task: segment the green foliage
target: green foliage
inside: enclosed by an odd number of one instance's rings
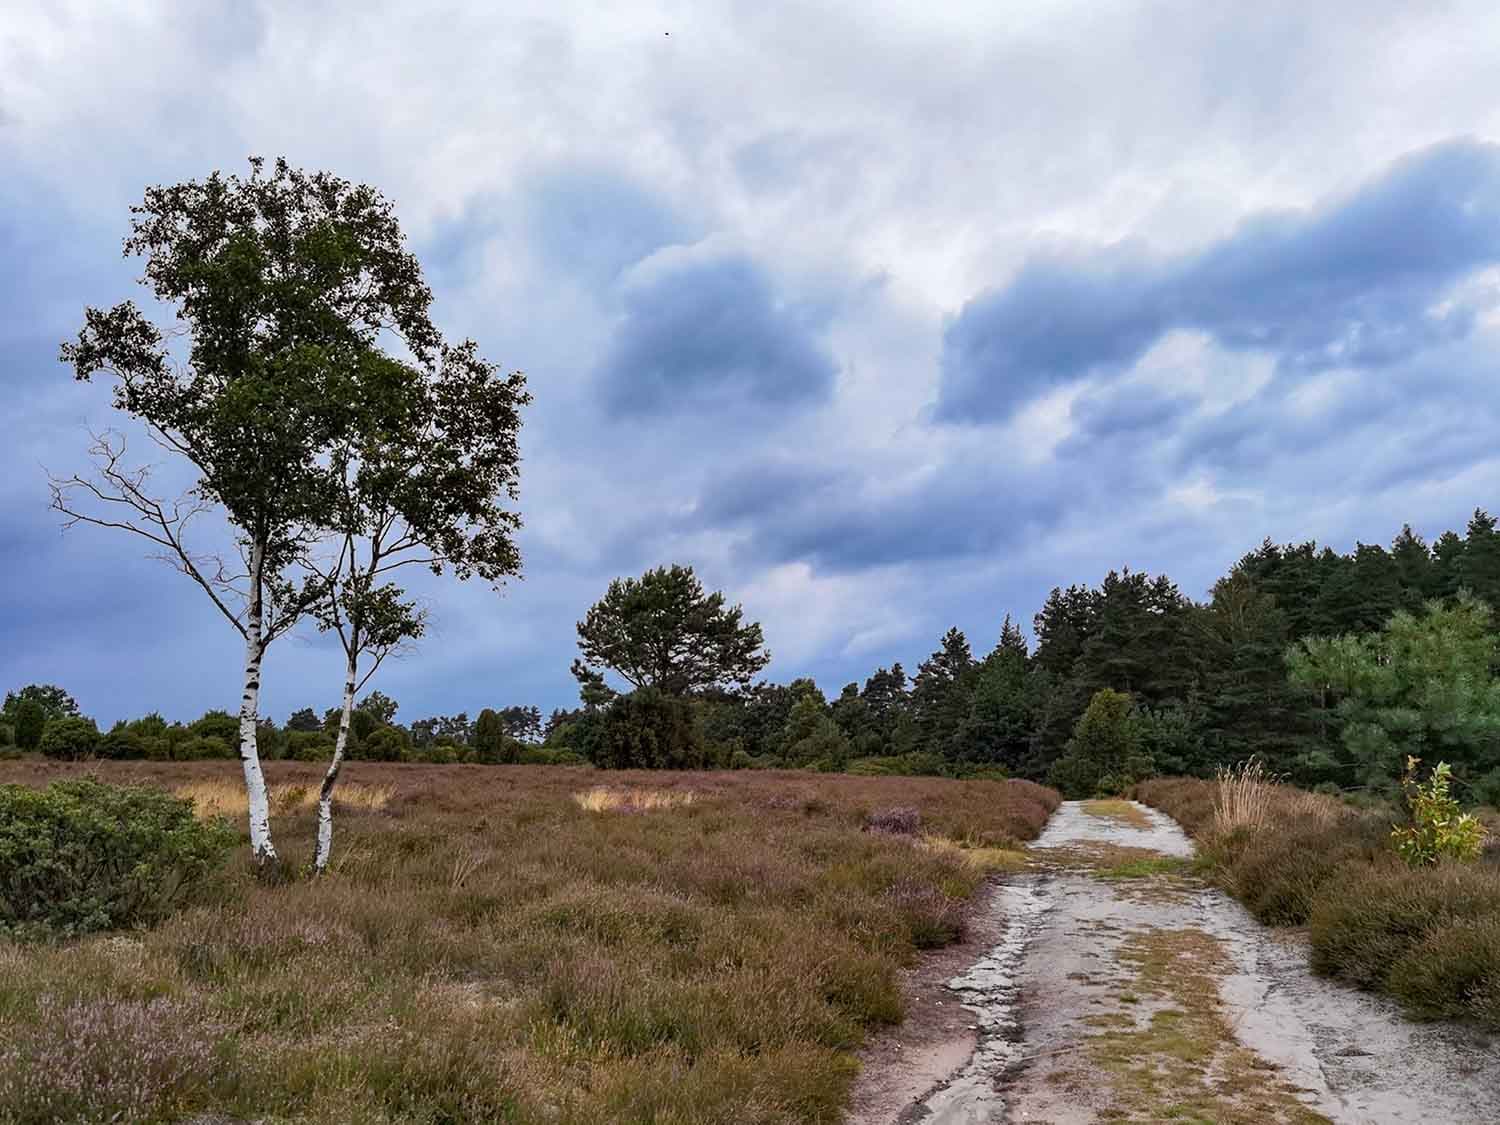
[[[589,764],[588,759],[573,751],[521,745],[518,754],[518,763],[524,765],[585,766]]]
[[[316,731],[289,731],[287,738],[287,757],[292,760],[317,762],[326,760],[331,756],[333,749],[333,739],[320,729]]]
[[[356,705],[356,709],[374,718],[378,724],[389,726],[394,723],[400,705],[394,700],[377,690],[371,692]]]
[[[759,623],[744,623],[741,606],[728,606],[722,592],[707,593],[691,568],[675,565],[646,571],[640,578],[613,579],[604,597],[590,609],[577,628],[582,659],[575,662],[574,673],[583,688],[597,690],[603,684],[593,666],[610,668],[636,688],[650,687],[677,697],[715,686],[746,685],[769,661]]]
[[[827,705],[820,693],[815,690],[800,697],[792,707],[782,737],[783,748],[781,756],[786,764],[792,767],[814,769],[827,772],[840,770],[848,760],[850,748],[848,739],[830,716]]]
[[[1409,810],[1410,823],[1393,828],[1391,838],[1401,856],[1412,866],[1432,865],[1445,858],[1468,863],[1478,858],[1484,846],[1485,830],[1475,815],[1462,813],[1459,803],[1450,793],[1451,771],[1447,763],[1439,762],[1424,784],[1417,777],[1418,758],[1409,756],[1402,784]]]
[[[944,776],[948,771],[948,763],[941,755],[925,752],[911,752],[903,755],[862,758],[849,762],[846,773],[862,776]]]
[[[519,760],[522,744],[508,733],[507,726],[500,713],[490,708],[485,708],[479,714],[474,725],[473,742],[479,761],[486,764],[513,763]]]
[[[618,698],[609,706],[591,749],[594,764],[603,768],[628,769],[700,769],[706,765],[706,748],[694,709],[688,702],[653,689],[645,688]]]
[[[195,737],[213,738],[231,746],[237,745],[239,740],[239,718],[223,710],[211,710],[187,726],[188,733]]]
[[[80,713],[77,703],[67,691],[56,685],[32,684],[6,694],[3,706],[0,710],[0,720],[11,723],[15,721],[17,710],[22,704],[33,703],[41,708],[44,723],[52,720],[75,716]]]
[[[94,720],[77,716],[66,716],[49,720],[37,747],[45,756],[65,760],[77,760],[94,757],[102,741]]]
[[[377,761],[403,761],[411,758],[412,746],[410,735],[404,728],[392,726],[383,726],[373,731],[359,742],[356,757]]]
[[[303,708],[291,714],[285,725],[285,730],[289,732],[313,732],[323,730],[323,725],[312,708]]]
[[[218,760],[234,758],[236,754],[236,749],[234,744],[219,736],[207,735],[183,739],[170,745],[170,755],[175,760]]]
[[[1381,786],[1398,776],[1404,757],[1441,756],[1463,777],[1482,775],[1500,764],[1500,681],[1491,673],[1497,650],[1490,607],[1465,593],[1450,603],[1431,602],[1421,617],[1402,610],[1393,615],[1381,633],[1306,638],[1287,652],[1290,676],[1310,692],[1334,694],[1342,729],[1342,753],[1355,782]]]
[[[15,745],[24,751],[35,750],[39,747],[47,722],[46,713],[42,705],[34,700],[27,699],[18,702],[12,712],[15,735]]]
[[[1151,775],[1153,763],[1143,751],[1139,724],[1129,694],[1106,688],[1096,692],[1078,723],[1062,757],[1055,763],[1050,774],[1051,784],[1067,796],[1078,798],[1122,792],[1131,785]]]
[[[24,934],[41,931],[67,936],[123,926],[150,925],[205,892],[236,841],[236,834],[223,823],[196,821],[191,803],[152,788],[110,786],[91,781],[62,781],[40,791],[18,786],[0,786],[0,929]]]

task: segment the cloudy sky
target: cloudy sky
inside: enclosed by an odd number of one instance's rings
[[[45,473],[83,468],[87,427],[111,424],[107,387],[75,384],[55,356],[88,304],[111,305],[137,290],[118,246],[141,189],[274,155],[374,184],[391,197],[436,292],[440,324],[531,380],[523,478],[525,577],[498,595],[478,584],[423,586],[435,626],[418,653],[380,673],[403,718],[520,702],[570,706],[574,623],[613,576],[685,561],[764,623],[776,678],[813,674],[828,692],[896,658],[914,666],[950,624],[987,649],[1006,611],[1028,621],[1047,591],[1125,565],[1169,573],[1193,597],[1260,539],[1387,542],[1405,520],[1430,536],[1500,502],[1500,19],[1492,3],[1306,2],[751,3],[501,4],[0,2],[0,362],[10,414],[0,449],[0,686],[56,680],[103,720],[152,708],[183,717],[238,699],[237,639],[195,590],[118,533],[60,526],[47,507]],[[264,706],[273,715],[336,702],[338,659],[315,635],[279,641],[269,656]]]

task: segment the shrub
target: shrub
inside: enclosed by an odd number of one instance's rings
[[[1079,719],[1062,757],[1054,762],[1048,782],[1069,797],[1080,798],[1121,793],[1153,772],[1152,762],[1143,750],[1140,727],[1129,695],[1106,688],[1095,693],[1083,715]]]
[[[51,720],[46,724],[38,748],[45,756],[65,760],[77,760],[94,756],[100,744],[100,734],[93,720],[76,716],[70,716]]]
[[[324,761],[331,756],[334,743],[328,736],[321,731],[289,730],[287,736],[287,758],[298,761]]]
[[[14,728],[11,724],[4,722],[0,722],[0,747],[10,747],[15,745],[15,733]]]
[[[608,709],[592,750],[595,764],[604,768],[702,769],[706,752],[695,710],[684,700],[650,689],[642,689],[616,699]]]
[[[231,745],[237,745],[239,738],[239,718],[223,710],[211,710],[190,724],[187,729],[190,734],[197,737],[213,737]]]
[[[46,723],[46,714],[41,705],[32,699],[23,699],[13,708],[15,737],[15,744],[23,750],[34,750],[38,748]]]
[[[1446,864],[1433,868],[1345,868],[1340,878],[1325,885],[1323,897],[1309,919],[1313,969],[1365,988],[1393,987],[1399,981],[1409,997],[1440,996],[1470,987],[1462,982],[1472,977],[1472,955],[1463,949],[1464,942],[1457,936],[1427,946],[1428,964],[1420,966],[1420,951],[1431,935],[1459,923],[1470,923],[1483,929],[1500,926],[1500,882],[1477,868]],[[1459,982],[1441,988],[1435,983],[1456,971]],[[1395,968],[1407,961],[1398,977]],[[1439,999],[1429,1007],[1442,1006]]]
[[[379,761],[404,761],[410,759],[411,751],[410,736],[404,729],[390,726],[383,726],[375,729],[358,744],[356,756],[363,759]]]
[[[1410,824],[1396,826],[1390,835],[1402,857],[1412,866],[1431,865],[1446,857],[1468,863],[1478,858],[1484,846],[1485,829],[1474,815],[1461,812],[1459,802],[1450,794],[1451,770],[1445,761],[1438,763],[1425,785],[1416,779],[1416,770],[1420,759],[1408,756],[1406,771],[1402,781],[1409,809]]]
[[[1500,1007],[1490,1007],[1495,999],[1500,999],[1500,912],[1484,918],[1458,920],[1436,928],[1392,964],[1386,984],[1412,1014],[1428,1018],[1471,1018],[1500,1028]]]
[[[229,742],[218,736],[202,736],[185,739],[172,746],[171,753],[173,759],[182,761],[224,759],[233,758],[237,753],[234,743]]]
[[[191,803],[152,788],[110,786],[86,780],[56,782],[43,791],[12,785],[0,787],[0,929],[25,933],[40,929],[67,936],[116,927],[154,923],[203,891],[237,840],[237,834],[224,823],[195,821]]]
[[[539,747],[522,746],[519,757],[519,763],[526,765],[584,766],[589,764],[586,758],[572,751]]]

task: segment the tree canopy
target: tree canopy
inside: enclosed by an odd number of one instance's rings
[[[598,667],[613,671],[634,688],[652,688],[669,695],[681,696],[713,687],[744,686],[770,662],[759,623],[744,622],[742,607],[728,605],[722,592],[707,593],[690,567],[675,565],[646,571],[640,578],[614,579],[603,597],[576,626],[581,659],[574,664],[574,674],[585,688],[599,681]]]

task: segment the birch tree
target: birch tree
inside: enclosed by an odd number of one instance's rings
[[[297,563],[337,517],[338,481],[329,461],[351,419],[346,405],[355,373],[386,342],[402,347],[420,362],[432,362],[442,343],[429,315],[431,297],[415,257],[407,251],[391,205],[376,191],[323,172],[305,173],[278,160],[270,171],[254,158],[248,178],[214,172],[208,179],[149,189],[133,213],[124,253],[144,259],[143,285],[176,322],[161,328],[130,301],[107,310],[88,308],[77,340],[63,345],[60,356],[83,381],[102,371],[115,379],[114,406],[139,421],[160,448],[188,463],[197,479],[184,495],[168,501],[152,489],[149,469],[127,463],[119,435],[95,436],[93,473],[53,480],[53,505],[76,522],[131,531],[155,545],[161,557],[192,580],[244,640],[239,749],[248,799],[250,848],[262,871],[278,864],[256,738],[261,671],[267,647],[324,597],[319,579],[297,580]],[[226,520],[239,560],[193,546],[189,532],[211,513]]]
[[[340,719],[334,752],[320,789],[314,871],[326,871],[332,845],[334,793],[346,755],[355,697],[389,655],[421,635],[427,617],[392,576],[412,565],[466,579],[477,576],[498,586],[521,569],[515,538],[521,516],[506,504],[518,498],[520,408],[530,401],[520,372],[501,377],[497,367],[481,358],[473,340],[454,346],[442,345],[436,363],[427,369],[372,353],[361,366],[347,407],[351,415],[332,463],[337,477],[336,546],[329,563],[308,562],[325,595],[318,608],[320,627],[338,635],[346,658]]]

